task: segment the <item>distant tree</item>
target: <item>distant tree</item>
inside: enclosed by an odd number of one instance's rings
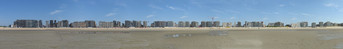
[[[286,25],[286,27],[293,27],[290,25]]]

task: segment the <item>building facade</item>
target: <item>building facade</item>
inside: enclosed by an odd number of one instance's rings
[[[99,23],[99,27],[102,28],[110,28],[114,27],[114,22],[108,22],[100,21]]]
[[[49,28],[56,28],[58,23],[57,24],[56,20],[48,20],[50,21],[46,21],[46,27]]]
[[[194,21],[192,21],[190,27],[199,27],[198,22]]]
[[[318,26],[319,24],[319,27],[324,27],[324,23],[323,22],[319,22]]]
[[[148,27],[148,23],[147,25],[148,22],[147,21],[143,21],[143,26],[144,28]]]
[[[114,19],[113,24],[114,22],[113,27],[122,27],[121,24],[121,22],[119,21],[115,21]]]
[[[222,27],[232,27],[233,26],[231,22],[223,22],[222,25]]]
[[[266,26],[271,27],[284,27],[285,26],[284,23],[280,22],[276,22],[274,23],[270,23]]]
[[[213,22],[211,21],[206,21],[206,27],[213,27]]]
[[[214,21],[213,23],[213,27],[220,27],[220,21]]]
[[[185,21],[185,27],[190,27],[190,22],[189,21]]]
[[[58,21],[57,26],[58,27],[69,27],[69,23],[68,20],[61,20],[63,21]]]
[[[324,27],[328,27],[333,26],[333,23],[329,21],[328,21],[324,23]]]
[[[85,20],[86,26],[89,28],[95,28],[96,26],[96,22],[93,20]]]
[[[70,24],[71,26],[69,27],[76,28],[87,28],[87,25],[86,24],[88,23],[84,22],[74,22]]]
[[[17,20],[15,21],[13,26],[17,28],[39,28],[41,23],[43,22],[36,20]]]
[[[242,27],[241,24],[241,22],[239,20],[235,26],[238,27]]]
[[[308,22],[300,22],[300,27],[308,27]]]
[[[126,20],[125,19],[125,23],[124,27],[129,28],[130,27],[134,27],[132,25],[132,21]]]
[[[142,27],[142,25],[141,21],[134,21],[136,20],[132,21],[132,26],[135,27]]]
[[[311,25],[312,28],[315,28],[316,27],[316,23],[314,21]]]
[[[245,21],[244,27],[264,27],[264,26],[263,22],[249,22]],[[274,23],[274,25],[275,25],[275,24]]]
[[[206,21],[201,21],[201,23],[200,27],[206,27],[207,25],[206,26]]]
[[[178,23],[178,27],[185,27],[185,25],[184,21],[179,21]]]

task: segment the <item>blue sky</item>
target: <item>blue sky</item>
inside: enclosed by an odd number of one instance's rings
[[[179,21],[209,21],[211,17],[215,17],[217,21],[225,22],[246,21],[254,21],[275,22],[279,21],[287,23],[294,23],[302,21],[315,22],[324,21],[324,22],[328,21],[341,23],[343,20],[343,0],[0,0],[0,25],[8,25],[13,24],[13,21],[20,19],[50,20],[62,20],[66,19],[70,21],[82,21],[86,20],[105,21],[110,21],[117,20],[121,21],[128,20],[141,20],[154,21],[158,20]]]

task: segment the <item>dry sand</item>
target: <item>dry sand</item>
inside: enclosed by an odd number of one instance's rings
[[[316,30],[320,29],[318,30],[327,29],[332,29],[336,30],[339,29],[343,29],[343,27],[334,27],[316,28],[306,27],[308,28],[299,28],[283,27],[242,27],[228,28],[220,27],[204,28],[186,28],[172,27],[169,27],[165,28],[0,28],[0,30],[36,30],[40,31],[53,30],[59,31],[61,30],[66,31],[70,30],[68,31],[178,31],[182,30],[180,31],[187,30],[262,30],[266,29],[271,30],[280,29],[284,29],[299,30],[299,29],[304,30]]]
[[[343,32],[342,28],[0,28],[0,48],[3,49],[343,49]]]

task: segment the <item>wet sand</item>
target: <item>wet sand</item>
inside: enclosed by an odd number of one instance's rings
[[[174,30],[162,29],[127,29],[108,30],[104,29],[90,29],[86,30],[82,29],[36,29],[15,29],[0,29],[0,48],[3,49],[343,49],[343,29],[262,29],[215,29],[178,29]]]

